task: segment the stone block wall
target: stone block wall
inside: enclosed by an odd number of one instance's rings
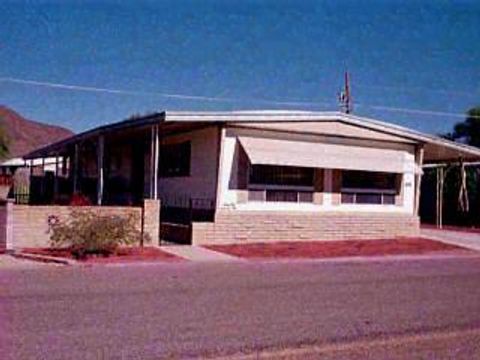
[[[367,240],[414,236],[419,235],[419,218],[408,214],[394,213],[312,212],[277,212],[255,211],[222,210],[217,213],[215,223],[194,223],[192,229],[192,241],[194,245],[207,244],[248,243],[288,241],[318,241],[341,240]]]
[[[5,231],[1,228],[2,224],[7,222],[2,221],[2,211],[0,208],[0,231],[10,237],[11,247],[16,248],[45,247],[49,246],[50,235],[48,221],[49,217],[53,215],[61,219],[67,218],[71,214],[72,207],[68,206],[40,206],[18,205],[10,204],[10,211],[8,211],[8,217],[10,220],[9,232]],[[136,225],[139,230],[143,229],[143,233],[149,235],[150,243],[146,242],[146,244],[158,244],[159,238],[159,218],[160,204],[158,200],[146,200],[144,208],[140,207],[100,206],[87,206],[74,208],[88,211],[92,211],[96,213],[100,216],[106,216],[110,215],[123,216],[133,215],[136,220]]]
[[[145,235],[148,235],[149,242],[145,243],[159,245],[160,225],[160,200],[146,199],[144,200],[143,215],[143,231]]]
[[[0,253],[4,252],[7,247],[7,204],[0,204]]]

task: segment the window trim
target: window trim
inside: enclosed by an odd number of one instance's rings
[[[345,192],[348,193],[361,193],[366,194],[364,193],[373,194],[384,194],[395,195],[397,194],[396,190],[392,189],[384,189],[386,190],[375,188],[350,188],[346,187],[346,188],[342,187],[341,189],[341,193]]]
[[[369,206],[397,206],[396,201],[397,192],[394,190],[365,189],[342,188],[340,193],[341,199],[341,205]],[[373,203],[357,202],[356,200],[358,194],[365,194],[380,195],[381,203]],[[384,199],[384,195],[390,196],[394,195],[394,203],[386,203]],[[353,202],[343,202],[343,195],[353,195]],[[359,190],[357,191],[350,191],[352,190]]]
[[[310,191],[314,192],[314,186],[308,186],[286,185],[272,185],[252,184],[248,184],[248,190],[284,190],[289,191],[287,190],[296,191],[306,191],[306,192]]]

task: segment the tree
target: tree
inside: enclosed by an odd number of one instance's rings
[[[445,223],[460,225],[469,225],[480,226],[480,166],[470,166],[466,168],[467,186],[470,205],[470,210],[466,213],[459,210],[459,191],[461,183],[461,172],[456,170],[449,172],[449,176],[445,178],[444,193],[445,211],[444,215]],[[452,132],[442,135],[444,138],[473,146],[480,147],[480,106],[476,106],[467,111],[465,120],[454,125]],[[429,192],[435,185],[434,180],[429,183]],[[436,179],[433,169],[429,175],[431,178]]]
[[[445,137],[455,141],[458,141],[473,146],[480,147],[480,105],[467,111],[466,119],[462,122],[457,123],[454,127],[453,132],[445,135]]]

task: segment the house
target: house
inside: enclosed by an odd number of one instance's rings
[[[0,105],[0,126],[7,141],[8,145],[8,151],[5,157],[0,160],[0,202],[4,201],[13,191],[12,186],[14,182],[14,176],[19,169],[27,174],[31,172],[37,173],[42,169],[42,171],[51,172],[55,171],[54,159],[45,158],[27,162],[21,157],[24,155],[38,148],[64,139],[73,135],[72,131],[61,127],[38,122],[27,119],[17,112],[10,108]],[[22,198],[18,201],[28,200],[28,187],[21,183],[19,187],[16,191],[17,195]]]
[[[44,211],[35,210],[36,204],[22,207],[22,211],[37,211],[35,216],[18,215],[21,219],[45,217],[48,211],[63,211],[61,205],[67,205],[74,194],[83,196],[95,209],[140,209],[146,204],[142,213],[147,217],[153,241],[158,244],[159,238],[185,243],[197,244],[382,238],[417,235],[419,230],[418,214],[422,165],[429,163],[480,160],[479,149],[376,120],[335,112],[273,111],[236,111],[232,112],[162,112],[96,128],[31,152],[23,159],[61,158],[64,171],[55,176],[52,190],[44,189],[49,195],[47,206],[42,195]]]

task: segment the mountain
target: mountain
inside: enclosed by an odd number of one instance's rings
[[[2,126],[9,140],[9,153],[6,159],[20,157],[38,148],[64,139],[73,135],[74,133],[68,129],[57,126],[42,123],[26,119],[13,110],[5,106],[0,105],[0,126]]]

